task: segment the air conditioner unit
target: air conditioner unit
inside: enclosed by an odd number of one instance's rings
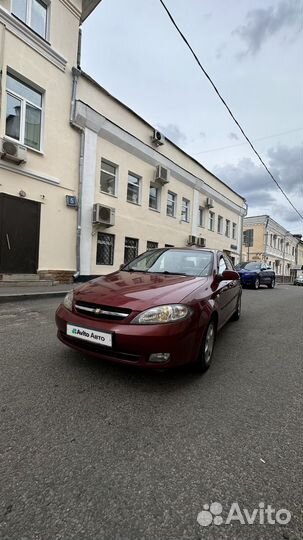
[[[197,240],[197,245],[201,247],[205,247],[206,245],[206,239],[201,237],[198,237]]]
[[[155,180],[163,185],[169,183],[169,170],[160,165],[159,165],[156,167]]]
[[[193,235],[189,235],[188,240],[188,244],[191,245],[192,245],[197,243],[197,237]]]
[[[0,158],[4,160],[10,161],[19,164],[27,162],[27,148],[15,142],[10,141],[2,138],[0,138]]]
[[[115,209],[110,207],[105,206],[98,203],[96,203],[93,207],[93,223],[103,225],[107,227],[113,226],[115,223]]]
[[[212,208],[214,207],[214,203],[213,199],[212,199],[208,197],[206,200],[206,205],[208,208]]]
[[[152,139],[152,143],[156,146],[160,146],[164,144],[165,140],[165,138],[163,134],[159,131],[155,129],[153,133]]]

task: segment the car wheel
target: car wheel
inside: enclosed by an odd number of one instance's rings
[[[241,311],[241,296],[239,296],[236,309],[234,313],[231,318],[232,321],[238,321],[240,319]]]
[[[268,286],[268,288],[272,288],[271,289],[275,287],[275,280],[276,279],[272,278],[271,282]]]
[[[203,338],[198,358],[194,364],[194,368],[196,372],[201,373],[205,372],[209,367],[211,363],[215,344],[216,336],[216,324],[213,318],[209,323],[204,335]]]
[[[259,289],[260,285],[260,281],[258,277],[255,279],[254,285],[254,289]]]

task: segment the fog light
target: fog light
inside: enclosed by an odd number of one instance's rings
[[[170,357],[170,353],[152,353],[149,358],[149,362],[160,363],[164,363],[168,361]]]

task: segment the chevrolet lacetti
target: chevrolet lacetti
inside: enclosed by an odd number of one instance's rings
[[[65,344],[85,354],[89,354],[105,360],[148,368],[170,368],[191,362],[198,371],[204,372],[211,363],[217,333],[227,321],[239,319],[241,308],[241,287],[238,273],[234,271],[232,264],[225,254],[216,250],[193,248],[163,248],[146,252],[124,266],[120,270],[105,276],[94,279],[69,292],[56,312],[56,322],[58,330],[58,338]]]

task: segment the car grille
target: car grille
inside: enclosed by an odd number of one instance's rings
[[[77,301],[75,304],[76,311],[82,315],[92,318],[102,320],[117,320],[115,321],[123,320],[131,314],[131,309],[124,309],[84,302],[85,301]]]

